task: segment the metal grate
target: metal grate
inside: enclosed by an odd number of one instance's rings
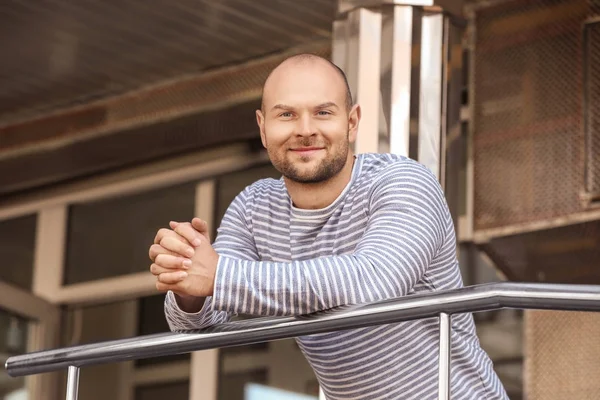
[[[530,400],[594,400],[600,398],[600,361],[600,344],[597,334],[600,330],[600,313],[582,312],[540,311],[527,311],[525,319],[525,363],[524,390],[526,398]]]
[[[585,141],[586,145],[586,190],[593,200],[600,200],[600,19],[596,19],[595,21],[586,25],[585,32],[585,84],[584,88],[585,92],[585,133],[586,137]]]
[[[475,10],[475,40],[473,90],[474,100],[474,228],[478,230],[554,218],[581,210],[580,195],[583,183],[582,124],[583,41],[582,24],[590,16],[600,13],[600,3],[589,0],[512,0]]]

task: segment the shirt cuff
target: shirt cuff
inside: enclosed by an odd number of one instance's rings
[[[184,311],[180,308],[175,295],[172,291],[168,291],[166,298],[167,303],[170,309],[180,316],[190,318],[197,317],[209,311],[212,306],[212,302],[210,301],[210,297],[206,297],[204,303],[202,307],[198,312],[194,313],[189,313]]]

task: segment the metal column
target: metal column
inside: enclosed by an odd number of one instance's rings
[[[79,377],[80,369],[74,366],[69,366],[68,369],[67,387],[66,396],[66,400],[78,400]]]
[[[450,378],[451,356],[451,316],[446,313],[441,313],[439,316],[439,329],[440,333],[439,342],[439,383],[438,385],[439,389],[438,400],[450,400]]]
[[[449,17],[435,0],[339,0],[338,16],[333,28],[332,60],[346,72],[356,102],[361,106],[362,116],[355,148],[356,153],[373,152],[387,152],[407,156],[428,166],[441,183],[445,182],[445,135],[449,133],[448,126],[458,120],[460,107],[448,106],[448,102],[458,100],[450,92],[449,80],[450,56],[455,56],[453,44],[449,44]]]

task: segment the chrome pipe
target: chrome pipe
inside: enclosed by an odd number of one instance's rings
[[[440,313],[439,318],[439,330],[440,334],[439,341],[439,383],[438,400],[450,400],[450,370],[451,336],[451,316],[446,313]]]
[[[78,400],[79,378],[80,369],[74,366],[68,366],[67,388],[66,395],[66,400]]]
[[[379,325],[411,320],[436,317],[441,313],[449,314],[488,311],[504,308],[567,310],[574,311],[600,311],[600,285],[525,284],[521,283],[495,283],[439,292],[411,295],[370,304],[345,306],[312,314],[292,317],[259,318],[222,324],[198,331],[188,331],[177,333],[165,333],[62,348],[10,357],[5,364],[9,375],[15,377],[61,370],[74,366],[78,367],[179,354],[208,349],[251,344],[306,335]]]

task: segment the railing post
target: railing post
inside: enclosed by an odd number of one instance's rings
[[[79,373],[79,368],[74,366],[69,366],[68,370],[67,387],[66,396],[66,400],[78,400]]]
[[[450,400],[450,377],[451,333],[451,316],[446,313],[440,313],[439,318],[439,330],[440,334],[439,343],[439,391],[438,400]]]

